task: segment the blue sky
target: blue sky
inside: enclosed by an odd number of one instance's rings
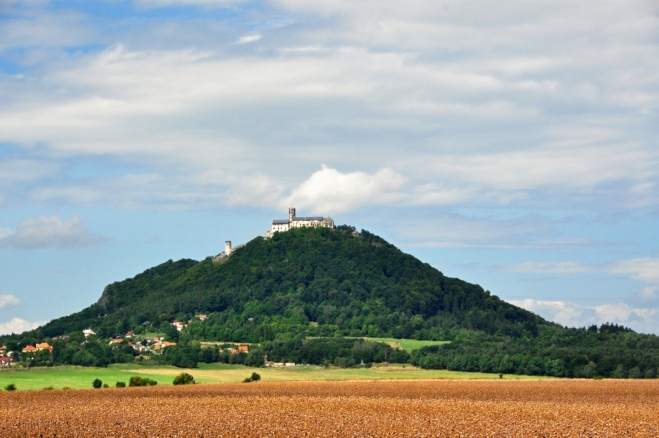
[[[647,0],[584,2],[570,0],[508,1],[346,1],[120,0],[94,1],[0,0],[0,333],[22,331],[95,303],[105,286],[169,259],[202,258],[222,252],[224,239],[240,243],[265,233],[272,219],[284,217],[290,205],[303,214],[322,214],[376,233],[447,274],[479,284],[504,299],[568,326],[620,322],[642,332],[659,333],[659,6]]]

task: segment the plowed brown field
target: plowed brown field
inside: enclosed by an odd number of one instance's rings
[[[193,385],[185,387],[165,387],[81,390],[31,391],[0,394],[0,424],[3,437],[45,436],[74,437],[182,437],[255,436],[285,437],[312,436],[432,437],[439,436],[589,436],[659,436],[659,380],[606,380],[600,381],[563,380],[559,381],[443,381],[301,382]]]

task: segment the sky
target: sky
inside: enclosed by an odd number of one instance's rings
[[[321,215],[374,233],[450,276],[476,283],[505,300],[564,325],[579,327],[606,322],[623,324],[641,332],[659,334],[659,2],[646,0],[584,2],[575,0],[436,0],[432,1],[264,0],[0,0],[0,333],[21,332],[89,306],[99,298],[105,285],[128,278],[169,259],[202,259],[222,252],[225,239],[239,245],[267,232],[272,219],[286,218],[288,207],[296,207],[299,215]]]

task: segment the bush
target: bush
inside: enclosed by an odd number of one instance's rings
[[[137,387],[142,386],[142,382],[143,382],[142,378],[138,376],[134,376],[129,379],[129,387]]]
[[[93,388],[98,389],[102,387],[102,381],[99,379],[97,378],[93,381],[92,386],[93,384]]]
[[[638,379],[642,377],[641,371],[640,371],[639,367],[632,367],[628,372],[628,378],[633,379]]]
[[[109,385],[106,383],[105,383],[101,386],[104,388],[109,388]]]
[[[247,383],[259,381],[261,378],[261,377],[258,373],[254,372],[253,372],[251,376],[243,380],[243,383]]]
[[[118,388],[125,388],[127,383],[119,381],[121,382],[116,382],[116,385],[114,385]]]
[[[10,383],[4,387],[5,391],[14,391],[18,389],[14,383]]]
[[[356,361],[352,358],[348,357],[337,357],[334,361],[334,365],[338,367],[345,368],[350,368],[356,365]]]
[[[153,386],[157,385],[157,381],[152,380],[148,378],[143,378],[139,376],[134,376],[129,379],[129,387],[151,386]]]
[[[187,373],[181,373],[174,379],[173,384],[176,385],[194,384],[195,383],[194,378],[193,376]]]
[[[197,359],[201,351],[199,348],[174,346],[175,347],[168,347],[163,354],[163,359],[173,366],[180,368],[197,368]]]

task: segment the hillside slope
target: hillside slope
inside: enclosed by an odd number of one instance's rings
[[[386,336],[425,339],[445,339],[458,328],[517,337],[538,335],[538,324],[549,324],[536,315],[507,303],[476,285],[445,276],[436,269],[401,251],[382,239],[366,231],[356,235],[348,226],[338,229],[299,229],[277,234],[271,239],[257,238],[238,250],[225,263],[215,263],[208,258],[198,263],[192,260],[169,261],[129,279],[108,285],[98,303],[78,313],[52,321],[41,329],[45,336],[55,336],[89,327],[108,335],[127,326],[134,329],[148,321],[149,325],[168,323],[176,318],[188,320],[196,313],[215,313],[205,328],[215,327],[215,333],[198,333],[198,337],[257,342],[287,335],[332,336],[338,333],[351,336]]]

